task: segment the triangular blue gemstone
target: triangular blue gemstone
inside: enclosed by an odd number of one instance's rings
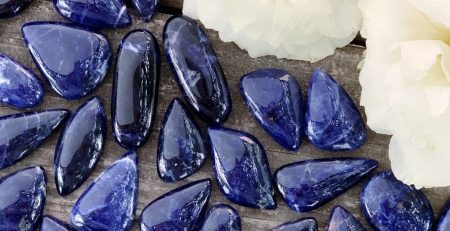
[[[318,230],[318,226],[317,222],[315,218],[302,218],[302,219],[295,221],[289,222],[276,227],[270,231],[316,231]]]
[[[241,231],[241,221],[239,213],[232,207],[228,205],[224,204],[217,204],[212,207],[207,211],[203,225],[201,231]]]
[[[40,227],[40,231],[75,231],[75,229],[66,224],[60,220],[56,218],[49,216],[44,216],[42,223]]]
[[[134,6],[141,16],[145,21],[150,21],[157,11],[159,6],[160,0],[132,0],[132,2]]]
[[[342,207],[338,206],[334,207],[331,213],[328,225],[326,230],[329,231],[366,231],[366,230],[362,225],[349,211]]]

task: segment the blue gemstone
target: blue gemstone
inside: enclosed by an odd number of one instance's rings
[[[89,27],[102,28],[115,28],[129,26],[131,23],[131,18],[127,10],[126,6],[122,0],[53,0],[56,9],[63,17],[72,22]]]
[[[303,110],[301,90],[299,84],[291,74],[281,69],[262,69],[250,73],[241,78],[240,83],[240,87],[241,93],[248,107],[255,118],[265,130],[268,134],[272,136],[274,140],[284,147],[291,150],[297,150],[300,148],[301,140],[304,130],[303,125]]]
[[[148,22],[154,16],[158,9],[160,1],[158,0],[132,0],[132,2],[134,6],[137,10],[143,19]]]
[[[321,159],[302,161],[286,165],[282,167],[275,172],[275,178],[278,189],[283,196],[284,200],[291,209],[298,212],[305,212],[313,210],[328,202],[343,193],[354,185],[365,176],[378,166],[377,161],[369,159],[357,158],[335,158],[331,159]]]
[[[436,231],[446,231],[450,230],[450,201],[447,201],[447,202],[442,211],[439,217],[436,227]]]
[[[149,138],[156,110],[160,71],[160,57],[159,48],[156,39],[149,31],[143,30],[134,30],[127,34],[121,42],[118,53],[114,81],[112,100],[112,116],[114,136],[121,146],[129,150],[133,150],[144,145]]]
[[[203,179],[205,180],[196,181],[175,189],[156,199],[147,205],[142,212],[140,219],[140,229],[143,231],[152,231],[193,230],[197,230],[203,219],[211,193],[211,183],[210,179]]]
[[[205,121],[209,123],[220,124],[224,123],[228,118],[232,107],[230,94],[226,80],[218,60],[206,34],[194,20],[184,16],[174,16],[167,21],[164,30],[164,42],[167,58],[179,85],[186,99],[190,104],[195,112]]]
[[[348,211],[344,208],[339,206],[337,206],[333,208],[333,209],[330,216],[329,223],[326,230],[329,231],[366,231],[366,230],[358,220]]]
[[[41,219],[45,203],[46,193],[46,179],[44,169],[40,167],[30,167],[13,173],[0,179],[0,230],[17,231],[34,231],[37,227]]]
[[[318,226],[317,222],[315,218],[304,218],[293,222],[289,222],[281,225],[271,230],[274,231],[316,231],[318,230]]]
[[[18,162],[30,154],[34,150],[39,147],[68,115],[70,113],[66,110],[48,110],[46,111],[21,113],[0,117],[0,143],[0,169],[8,167]]]
[[[237,211],[232,207],[228,205],[224,204],[218,204],[210,208],[206,214],[205,219],[201,231],[241,231],[241,222],[240,217]]]
[[[316,69],[312,76],[309,87],[307,104],[305,120],[306,120],[306,127],[305,131],[307,136],[312,144],[321,149],[329,151],[343,151],[356,149],[363,145],[366,141],[367,133],[364,122],[358,109],[352,99],[342,87],[329,75],[323,69]]]
[[[432,208],[427,198],[421,191],[417,190],[412,186],[407,185],[396,179],[392,172],[386,171],[377,174],[371,178],[367,184],[363,188],[360,197],[362,211],[368,222],[372,225],[375,230],[390,231],[404,230],[413,231],[423,231],[432,230],[434,216]]]
[[[54,22],[32,22],[24,25],[22,29],[24,39],[31,53],[33,58],[44,77],[57,94],[67,99],[78,99],[92,92],[102,81],[107,72],[111,57],[111,48],[106,38],[101,34],[82,29],[66,24]]]
[[[71,193],[76,189],[89,177],[100,157],[102,150],[106,133],[106,122],[105,111],[98,97],[94,97],[79,107],[66,124],[65,128],[60,137],[56,147],[54,163],[55,169],[55,177],[56,189],[60,195],[67,195]]]
[[[76,202],[72,210],[71,219],[72,224],[80,231],[106,230],[111,231],[126,231],[131,229],[137,205],[138,193],[138,175],[137,154],[133,151],[129,151],[120,159],[116,161],[91,183]]]
[[[4,0],[0,2],[0,19],[12,17],[17,15],[27,7],[32,1],[33,0]]]
[[[43,219],[42,223],[40,227],[40,231],[75,231],[75,229],[56,218],[49,216],[44,216]]]
[[[44,90],[40,82],[32,71],[10,58],[4,55],[0,54],[0,102],[6,105],[22,109],[34,107],[42,101],[44,94]]]
[[[157,161],[158,173],[161,179],[167,182],[174,182],[185,178],[193,174],[201,168],[206,159],[206,154],[205,145],[197,124],[180,99],[175,98],[169,106],[165,114],[163,124],[160,131],[157,155]]]
[[[213,158],[215,175],[220,189],[227,199],[235,203],[248,207],[266,209],[274,209],[277,207],[274,195],[274,190],[268,160],[264,149],[260,142],[254,137],[247,133],[235,130],[222,128],[208,128],[210,148]]]

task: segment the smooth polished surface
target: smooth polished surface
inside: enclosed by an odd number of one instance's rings
[[[378,162],[374,160],[361,158],[335,158],[331,159],[321,159],[309,160],[297,162],[283,166],[275,172],[275,179],[278,189],[289,207],[293,210],[299,212],[306,212],[317,208],[333,199],[346,191],[368,174],[378,166]]]
[[[447,202],[442,211],[436,224],[436,231],[446,231],[450,230],[450,201],[447,201]]]
[[[23,159],[43,143],[58,126],[68,116],[69,112],[65,110],[54,109],[56,110],[51,110],[36,112],[27,112],[9,115],[0,117],[0,169],[8,167]]]
[[[318,230],[318,226],[317,222],[315,218],[304,218],[297,221],[289,222],[281,225],[271,230],[274,231],[316,231]]]
[[[62,97],[68,99],[78,99],[90,93],[101,83],[107,72],[110,63],[111,55],[111,48],[105,36],[99,33],[90,31],[73,26],[73,25],[55,22],[32,22],[26,24],[22,27],[22,31],[25,42],[36,64],[40,70],[43,76],[55,92]]]
[[[197,124],[184,104],[180,99],[175,98],[170,104],[165,114],[162,126],[160,130],[157,154],[157,165],[158,173],[161,179],[167,182],[174,182],[185,178],[193,174],[201,168],[207,157],[205,144]]]
[[[117,58],[115,74],[114,79],[111,110],[114,136],[121,146],[129,150],[133,150],[144,145],[149,138],[155,115],[159,85],[160,69],[161,62],[159,48],[155,38],[148,30],[135,30],[128,33],[123,39],[119,47]]]
[[[228,205],[224,204],[217,204],[212,207],[207,211],[203,225],[201,231],[241,231],[241,222],[240,217],[237,211],[232,207]]]
[[[99,97],[93,97],[80,106],[72,115],[66,124],[64,131],[61,134],[55,150],[55,157],[54,161],[56,189],[60,195],[67,195],[71,193],[81,185],[90,175],[94,169],[100,157],[103,148],[106,132],[106,120],[105,111]]]
[[[198,24],[193,20],[184,16],[174,16],[167,21],[164,30],[164,45],[166,52],[167,59],[172,69],[174,75],[186,99],[190,104],[192,108],[205,122],[217,124],[222,124],[227,120],[231,111],[232,104],[228,86],[221,67],[207,36]]]
[[[62,221],[56,218],[49,216],[44,216],[43,219],[42,223],[40,227],[39,231],[75,231],[75,229],[70,226],[66,224]]]
[[[46,180],[44,168],[39,167],[30,167],[15,172],[0,179],[0,230],[15,231],[34,231],[37,227],[42,217],[46,196]]]
[[[326,230],[329,231],[366,231],[366,230],[358,220],[348,211],[344,208],[339,206],[335,206],[337,207],[334,207],[331,213],[328,225]]]
[[[0,19],[7,18],[9,18],[17,15],[29,5],[32,1],[33,0],[3,0],[1,1],[0,2]]]
[[[230,129],[209,127],[208,131],[210,150],[214,165],[214,170],[218,185],[225,197],[235,203],[248,207],[266,209],[274,209],[277,207],[274,195],[275,193],[272,184],[272,178],[268,161],[264,148],[256,138],[247,133]]]
[[[134,6],[141,16],[145,21],[149,22],[157,11],[160,3],[160,0],[132,0],[132,2]]]
[[[268,134],[277,142],[284,147],[290,150],[299,150],[304,131],[303,120],[304,115],[301,91],[299,84],[291,74],[284,70],[272,68],[273,69],[263,69],[252,72],[241,78],[240,83],[240,91],[248,107],[255,118]]]

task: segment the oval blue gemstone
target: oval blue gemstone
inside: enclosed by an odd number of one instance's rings
[[[407,185],[396,179],[392,172],[386,171],[373,176],[363,188],[360,197],[362,210],[368,222],[372,225],[375,230],[390,231],[404,230],[413,231],[423,231],[432,230],[434,216],[432,208],[427,198],[421,191],[417,190],[412,186]]]
[[[159,48],[156,39],[149,31],[143,30],[134,30],[127,34],[121,42],[118,53],[114,81],[112,100],[112,117],[114,136],[121,146],[127,149],[133,150],[144,145],[148,141],[156,110],[160,71],[160,57]]]
[[[450,230],[450,201],[447,201],[447,202],[442,211],[438,220],[436,227],[436,231],[446,231]]]
[[[33,0],[4,0],[0,2],[0,19],[5,18],[9,18],[17,15],[27,7],[32,1]]]
[[[268,161],[264,148],[258,140],[250,134],[236,130],[221,128],[208,128],[209,141],[211,153],[213,157],[214,168],[215,174],[219,187],[226,198],[235,203],[248,207],[266,209],[274,209],[277,207],[274,195],[274,190],[272,184],[272,178]]]
[[[75,231],[75,229],[74,229],[60,220],[56,218],[49,216],[44,216],[40,227],[40,231]]]
[[[30,167],[13,173],[0,179],[0,230],[17,231],[33,231],[38,227],[38,223],[41,219],[45,203],[46,195],[46,179],[44,169],[40,167]]]
[[[206,160],[206,152],[204,142],[198,127],[193,118],[180,99],[175,98],[170,104],[165,114],[163,123],[160,131],[157,155],[157,165],[158,173],[161,179],[167,182],[174,182],[185,178],[193,174],[198,170],[199,170]]]
[[[164,45],[166,52],[167,58],[179,85],[182,90],[185,97],[197,114],[204,120],[209,123],[220,124],[224,123],[228,118],[232,107],[230,94],[226,80],[218,60],[206,34],[194,20],[184,16],[174,16],[167,21],[164,30]]]
[[[160,1],[158,0],[132,0],[132,2],[134,6],[144,20],[148,22],[154,16],[158,9]]]
[[[321,149],[329,151],[343,151],[357,149],[365,143],[367,137],[367,133],[364,122],[358,109],[353,101],[346,91],[329,75],[323,69],[316,69],[312,76],[309,86],[305,119],[306,121],[306,127],[305,132],[311,143]]]
[[[277,228],[272,229],[272,231],[316,231],[318,230],[318,226],[317,222],[315,218],[305,218],[295,221],[286,223],[276,227]]]
[[[24,158],[43,143],[58,126],[68,116],[69,112],[66,110],[61,110],[51,110],[36,112],[29,112],[21,113],[0,117],[0,143],[0,169],[8,167],[16,163]]]
[[[339,206],[337,206],[333,208],[333,209],[330,216],[328,225],[326,230],[329,231],[366,231],[366,230],[358,220],[348,211],[344,208]]]
[[[179,230],[197,230],[201,224],[211,193],[211,179],[203,179],[205,180],[196,181],[175,189],[154,200],[145,207],[140,218],[140,227],[141,231],[156,231]]]
[[[224,204],[218,204],[210,208],[206,214],[205,219],[201,231],[241,231],[241,222],[240,217],[237,211],[232,207],[228,205]]]
[[[44,94],[44,89],[40,82],[32,71],[7,56],[0,54],[0,102],[6,105],[22,109],[34,107],[42,101]]]
[[[55,177],[56,189],[60,195],[67,195],[71,193],[76,189],[89,177],[100,157],[102,150],[106,133],[106,122],[105,111],[98,97],[93,97],[78,108],[72,115],[66,124],[65,128],[60,137],[56,146],[54,163],[55,169]]]
[[[116,161],[91,183],[76,202],[72,210],[71,217],[72,224],[80,231],[106,230],[111,231],[126,231],[131,229],[133,222],[135,211],[137,207],[138,191],[138,177],[137,154],[133,151],[129,151],[120,159]]]
[[[286,165],[282,167],[275,172],[276,183],[279,190],[288,206],[293,210],[299,212],[305,212],[313,210],[330,201],[350,188],[379,165],[376,160],[357,158],[334,158],[332,159],[321,159],[302,161]]]
[[[292,75],[284,70],[271,68],[273,69],[263,69],[252,72],[241,78],[240,83],[240,91],[248,107],[255,118],[268,134],[272,136],[274,140],[284,147],[290,150],[297,150],[300,148],[301,140],[304,130],[303,125],[303,110],[301,90],[299,84]]]
[[[55,22],[32,22],[24,25],[22,29],[24,39],[28,47],[35,62],[39,68],[42,74],[55,92],[62,97],[68,99],[78,99],[90,93],[101,83],[107,72],[111,57],[111,48],[106,38],[102,34],[78,28],[71,25]]]

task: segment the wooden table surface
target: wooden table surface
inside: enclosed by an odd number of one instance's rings
[[[338,153],[329,153],[321,151],[304,141],[299,152],[289,152],[277,144],[265,133],[251,116],[242,99],[238,90],[238,81],[242,75],[259,68],[276,67],[285,69],[294,74],[301,85],[304,96],[312,70],[316,67],[326,68],[336,79],[358,103],[361,89],[359,84],[357,66],[363,56],[363,48],[352,46],[337,50],[336,54],[326,59],[313,64],[305,62],[288,60],[278,60],[273,57],[252,59],[234,44],[221,42],[216,32],[207,30],[207,32],[224,70],[231,92],[233,103],[233,111],[225,126],[246,131],[256,136],[266,149],[272,171],[287,163],[308,159],[328,157],[366,157],[378,160],[381,165],[376,171],[390,168],[387,153],[389,137],[376,134],[370,131],[367,142],[360,150]],[[0,177],[30,165],[39,165],[44,167],[48,176],[47,198],[44,213],[68,221],[73,204],[89,183],[125,152],[115,141],[112,136],[110,112],[113,67],[110,69],[106,78],[94,92],[80,100],[68,101],[59,97],[46,86],[46,95],[43,102],[33,110],[57,108],[66,108],[73,111],[88,98],[94,95],[100,96],[106,108],[108,119],[108,133],[103,153],[94,173],[78,190],[66,197],[59,196],[55,188],[53,162],[54,151],[60,129],[54,132],[48,140],[28,157],[14,166],[0,171]],[[165,57],[163,57],[156,121],[150,140],[144,147],[138,150],[140,174],[139,187],[139,201],[136,216],[137,221],[145,205],[164,193],[189,182],[213,176],[212,164],[210,158],[198,173],[180,182],[174,183],[165,183],[159,179],[156,170],[156,153],[157,139],[163,113],[171,100],[182,95],[173,78]],[[370,230],[367,223],[361,216],[359,208],[359,194],[363,181],[333,201],[309,213],[297,213],[289,209],[277,192],[278,209],[274,210],[258,210],[232,204],[223,197],[214,182],[210,205],[227,202],[237,209],[241,216],[244,230],[267,230],[284,222],[304,217],[315,217],[319,223],[320,230],[324,230],[332,207],[339,204],[351,211]],[[51,2],[44,0],[34,0],[30,7],[17,17],[0,21],[0,52],[11,56],[39,73],[23,41],[20,30],[24,22],[49,20],[54,21],[65,21],[55,10]],[[149,23],[145,23],[136,16],[136,12],[132,10],[133,25],[127,28],[103,31],[109,39],[114,49],[114,55],[123,36],[132,29],[145,28],[155,34],[161,46],[162,42],[162,28],[170,15],[160,13]],[[450,188],[424,189],[437,215],[450,193]],[[161,4],[173,9],[182,7],[181,0],[163,0]],[[18,112],[18,110],[0,106],[0,115],[5,115]],[[138,230],[138,222],[134,223],[133,230]]]

